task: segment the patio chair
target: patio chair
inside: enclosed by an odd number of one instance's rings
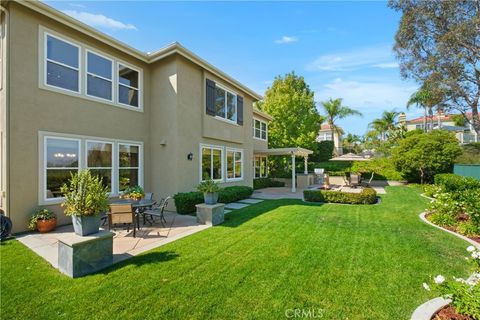
[[[108,216],[109,218],[109,231],[113,227],[120,224],[127,227],[127,231],[128,233],[131,225],[133,226],[133,237],[136,238],[136,216],[131,204],[110,204],[110,212]],[[137,228],[138,226],[138,219],[137,221]]]
[[[359,184],[360,186],[360,178],[359,174],[351,174],[350,177],[350,183],[352,188],[356,188]]]
[[[153,193],[145,193],[144,199],[149,200],[153,200]]]
[[[172,198],[168,197],[164,199],[159,204],[155,206],[151,209],[145,211],[144,214],[150,216],[151,221],[155,223],[155,218],[159,218],[162,225],[162,227],[166,225],[163,223],[167,223],[166,218],[165,220],[164,212],[169,202]]]

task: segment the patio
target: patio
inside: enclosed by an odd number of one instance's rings
[[[181,215],[174,213],[166,212],[165,217],[167,222],[164,227],[158,223],[151,226],[147,224],[137,231],[135,239],[133,236],[133,231],[120,228],[112,230],[115,234],[113,240],[113,263],[119,262],[144,252],[161,246],[176,240],[198,232],[207,229],[209,225],[201,225],[197,223],[195,216],[185,215]],[[53,232],[41,234],[37,232],[20,235],[15,238],[50,263],[54,267],[58,269],[58,242],[60,238],[72,233],[73,229],[72,225],[68,225],[57,227]]]

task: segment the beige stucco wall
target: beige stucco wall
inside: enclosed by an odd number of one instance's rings
[[[7,40],[6,36],[7,26],[7,14],[4,12],[0,12],[0,26],[1,30],[0,45],[1,64],[0,65],[0,209],[8,213],[7,208],[7,195],[6,191],[7,181],[7,141],[8,143],[7,136],[8,131],[7,124],[7,66],[6,62],[7,52]]]
[[[14,232],[25,230],[27,219],[31,210],[38,204],[39,154],[38,135],[39,131],[73,134],[115,139],[144,141],[144,159],[145,173],[150,172],[149,139],[150,122],[148,120],[150,112],[149,104],[150,74],[145,65],[82,34],[14,3],[10,3],[11,33],[11,49],[10,66],[12,70],[10,82],[10,165],[9,169],[11,182],[9,188],[10,205],[9,212],[14,225]],[[38,73],[39,68],[38,35],[40,25],[53,30],[105,53],[119,58],[133,65],[143,68],[144,84],[144,112],[132,111],[110,105],[39,88]],[[69,219],[64,216],[61,209],[57,205],[50,207],[59,215],[59,223],[68,223]],[[146,189],[150,189],[150,176],[146,173],[144,183]]]

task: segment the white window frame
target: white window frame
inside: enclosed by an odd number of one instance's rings
[[[116,89],[115,87],[116,93],[116,103],[125,107],[133,109],[143,109],[143,75],[142,70],[131,65],[125,62],[117,60],[116,63],[115,73],[116,77]],[[120,64],[138,73],[138,88],[133,87],[120,83],[119,76]],[[119,86],[123,86],[130,89],[136,90],[138,94],[138,106],[134,106],[120,102]]]
[[[114,181],[117,177],[114,176],[114,171],[115,155],[116,145],[114,142],[110,141],[98,140],[86,139],[84,149],[85,147],[85,155],[84,153],[85,160],[84,158],[85,169],[99,170],[103,170],[110,169],[111,173],[111,187],[110,194],[112,197],[115,193],[114,186]],[[88,143],[98,143],[109,144],[112,146],[112,150],[111,167],[89,167],[88,164]]]
[[[143,170],[141,169],[143,162],[143,153],[142,144],[137,143],[119,142],[117,144],[116,159],[117,157],[117,170],[115,174],[116,175],[117,185],[116,190],[116,194],[121,194],[124,192],[120,191],[120,170],[123,169],[138,169],[138,177],[139,185],[143,187]],[[120,167],[120,159],[119,155],[120,151],[120,145],[125,146],[136,146],[139,148],[139,152],[138,167]]]
[[[43,67],[44,65],[43,74],[43,84],[48,87],[72,93],[81,94],[82,90],[81,75],[82,66],[81,61],[81,56],[82,48],[77,44],[71,41],[59,36],[53,34],[49,32],[45,31],[44,33],[43,52],[44,53],[43,60]],[[47,68],[48,62],[49,62],[77,71],[78,89],[77,91],[64,88],[48,84],[47,79]],[[73,67],[57,61],[48,58],[48,48],[47,44],[49,36],[58,40],[64,42],[73,46],[78,49],[78,57],[77,55],[78,63],[78,68]]]
[[[237,124],[238,116],[238,104],[237,106],[238,98],[238,94],[234,91],[220,84],[216,83],[215,86],[225,91],[225,102],[224,107],[225,117],[222,117],[216,114],[216,102],[215,105],[215,118],[224,121],[234,124]],[[235,115],[234,120],[228,119],[228,114],[227,116],[228,110],[228,103],[227,96],[228,98],[228,93],[229,93],[235,96]],[[215,102],[216,100],[216,91],[215,93]]]
[[[253,117],[252,125],[253,133],[253,138],[258,140],[267,141],[268,141],[268,122],[265,121],[258,118]],[[260,137],[256,137],[255,122],[258,121],[260,122]],[[263,133],[262,127],[262,123],[265,124],[265,139],[262,138],[262,131]]]
[[[82,98],[88,100],[101,103],[119,108],[125,109],[138,112],[143,112],[144,108],[143,104],[144,100],[144,90],[143,86],[144,82],[143,75],[144,77],[143,69],[115,57],[113,57],[101,51],[74,40],[57,32],[40,25],[39,28],[38,41],[39,51],[38,60],[39,64],[38,83],[39,88],[59,93]],[[47,44],[46,46],[47,36],[51,36],[57,39],[73,45],[79,48],[79,64],[78,68],[79,86],[79,91],[75,91],[47,84]],[[113,61],[112,72],[112,100],[105,99],[93,96],[87,94],[87,82],[88,78],[87,73],[87,53],[88,51]],[[138,96],[138,105],[137,107],[122,103],[117,102],[118,90],[118,73],[117,69],[119,63],[139,73]],[[52,63],[62,64],[52,60]]]
[[[244,153],[243,149],[228,148],[227,146],[225,153],[225,177],[227,182],[242,181],[244,180]],[[241,177],[235,177],[235,153],[240,153],[241,155]],[[228,178],[228,152],[233,152],[233,162],[234,160],[233,167],[233,178]]]
[[[214,150],[220,150],[221,152],[221,178],[219,179],[215,179],[212,181],[219,182],[224,182],[225,180],[225,148],[221,146],[205,144],[200,144],[199,151],[199,181],[202,182],[207,180],[203,180],[203,175],[202,177],[203,169],[202,171],[203,161],[203,152],[202,154],[203,148]],[[211,164],[211,177],[213,177],[213,152],[211,152],[211,160],[210,158]]]
[[[81,139],[59,136],[47,135],[43,137],[43,160],[41,165],[42,169],[42,179],[38,179],[41,181],[41,191],[42,197],[41,199],[43,204],[47,204],[56,203],[63,201],[64,197],[47,198],[47,170],[74,170],[76,167],[61,167],[47,168],[47,143],[48,139],[52,139],[70,141],[74,141],[78,143],[77,155],[78,161],[77,172],[82,169],[81,150],[82,148],[81,143],[82,145]]]
[[[85,89],[85,95],[93,99],[97,99],[99,100],[111,102],[115,101],[115,87],[114,89],[115,83],[115,74],[116,70],[114,60],[108,57],[93,50],[87,48],[85,51],[85,77],[84,81]],[[88,55],[89,53],[93,54],[110,61],[111,65],[112,74],[111,75],[111,79],[104,78],[103,76],[97,75],[88,71]],[[107,81],[111,82],[111,99],[104,98],[95,96],[88,94],[88,75]]]
[[[254,155],[253,160],[253,176],[254,178],[261,178],[268,177],[268,165],[267,160],[268,162],[268,157],[265,155]],[[259,169],[260,175],[257,177],[256,174],[256,167],[257,169],[256,162],[257,158],[261,159],[260,160],[260,165]],[[261,171],[262,161],[264,158],[266,163],[265,171],[265,175],[262,175],[262,169]]]
[[[46,156],[46,142],[48,138],[70,140],[74,140],[79,141],[79,165],[78,170],[87,169],[87,141],[91,142],[112,143],[113,145],[112,192],[110,196],[115,197],[120,195],[118,178],[119,174],[119,159],[118,155],[119,145],[131,145],[140,147],[139,148],[138,186],[144,187],[144,144],[140,141],[134,141],[122,139],[114,139],[99,137],[51,132],[39,131],[38,134],[39,153],[38,162],[38,170],[39,174],[38,185],[38,205],[50,205],[62,203],[64,197],[51,198],[47,199],[46,196],[46,165],[47,161]]]

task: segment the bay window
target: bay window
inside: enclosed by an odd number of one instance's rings
[[[227,181],[230,180],[239,180],[243,179],[243,152],[239,150],[229,149],[227,149],[226,154]]]
[[[44,139],[44,178],[43,199],[49,199],[62,197],[62,194],[60,190],[61,186],[69,181],[71,174],[75,174],[80,168],[79,160],[80,146],[80,140],[76,139],[72,139],[52,137],[48,137]]]
[[[209,146],[201,146],[201,181],[212,179],[213,180],[223,180],[223,148],[219,147]]]
[[[80,92],[79,82],[80,58],[80,48],[74,44],[60,39],[51,35],[46,35],[45,40],[45,81],[47,85],[75,92]]]
[[[40,132],[40,143],[43,143],[40,167],[39,187],[39,204],[49,204],[61,202],[63,195],[60,190],[61,186],[70,180],[71,175],[83,169],[89,169],[92,173],[100,178],[103,184],[109,191],[110,195],[118,195],[128,187],[138,185],[143,186],[143,146],[141,142],[138,143],[73,135],[63,135]]]
[[[87,50],[86,60],[87,66],[87,95],[111,101],[113,100],[113,62],[109,59],[97,54]]]
[[[215,116],[222,118],[235,122],[237,121],[237,95],[217,85],[215,89]]]

